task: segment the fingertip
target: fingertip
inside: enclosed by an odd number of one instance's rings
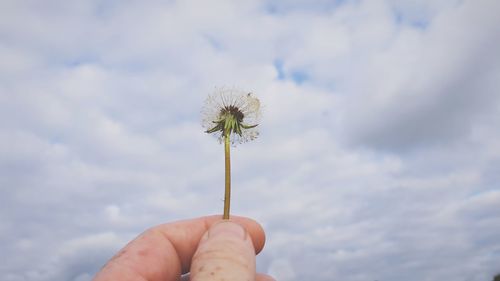
[[[266,239],[266,237],[264,229],[261,224],[254,220],[246,217],[233,216],[231,219],[238,223],[243,224],[241,225],[245,228],[252,238],[252,242],[253,242],[255,248],[256,254],[260,253],[264,247]]]
[[[216,223],[211,226],[207,233],[207,237],[209,238],[221,236],[230,236],[241,240],[245,240],[247,237],[247,232],[245,228],[241,225],[238,223],[229,220],[225,220]]]
[[[261,224],[251,218],[239,216],[231,216],[230,220],[243,226],[250,235],[252,239],[253,245],[254,245],[256,254],[260,253],[264,247],[265,243],[266,237],[264,229]],[[212,224],[222,221],[221,215],[214,215],[210,216],[204,217],[206,221],[207,229],[211,227]]]

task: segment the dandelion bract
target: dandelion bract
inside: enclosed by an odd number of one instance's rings
[[[229,134],[230,141],[233,145],[238,143],[242,143],[253,140],[258,137],[259,133],[257,128],[260,118],[260,102],[252,93],[243,91],[236,89],[218,89],[206,99],[205,105],[202,111],[203,119],[202,124],[208,134],[215,134],[219,141],[223,143],[226,132]]]

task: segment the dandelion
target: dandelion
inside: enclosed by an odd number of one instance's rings
[[[208,96],[202,111],[203,118],[202,122],[207,134],[215,134],[220,142],[224,143],[225,153],[225,185],[224,208],[223,219],[229,219],[231,184],[230,151],[231,143],[234,147],[238,143],[242,143],[253,140],[258,137],[258,132],[257,128],[260,117],[260,101],[251,93],[245,92],[235,89],[223,89],[216,90],[214,94]]]

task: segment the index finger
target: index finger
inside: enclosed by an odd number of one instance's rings
[[[101,270],[94,279],[94,281],[117,280],[171,281],[179,279],[181,274],[189,271],[191,260],[197,248],[199,242],[201,238],[211,225],[222,219],[220,215],[216,215],[164,224],[151,228],[132,241],[115,255]],[[248,218],[232,216],[231,220],[243,226],[248,232],[252,238],[256,253],[261,251],[265,242],[265,235],[261,226],[255,221]]]

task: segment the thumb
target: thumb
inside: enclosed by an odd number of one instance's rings
[[[255,250],[251,238],[243,227],[236,223],[231,221],[222,221],[211,226],[209,230],[203,236],[193,258],[190,271],[191,281],[195,281],[230,280],[234,281],[243,280],[255,280],[256,276],[255,257]]]

